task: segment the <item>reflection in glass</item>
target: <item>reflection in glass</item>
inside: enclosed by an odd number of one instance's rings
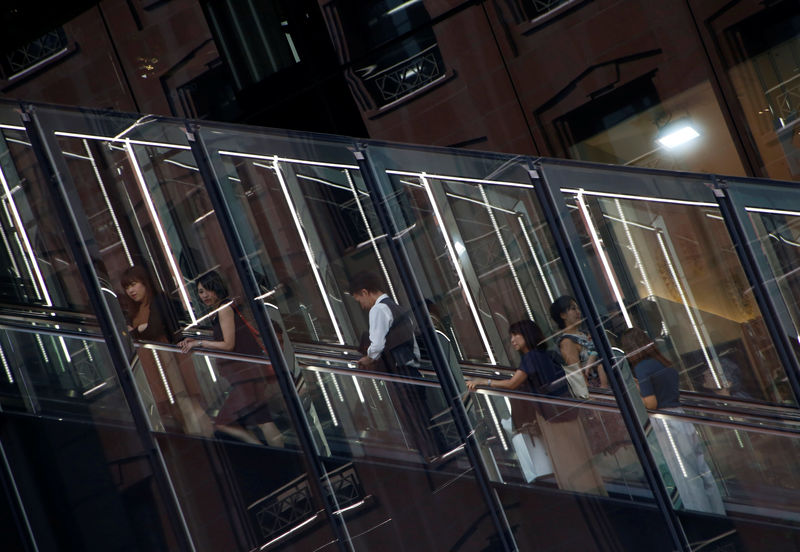
[[[763,350],[764,328],[759,311],[715,203],[683,201],[580,191],[566,191],[564,197],[573,211],[573,219],[591,246],[593,268],[605,296],[597,299],[624,322],[619,327],[639,326],[655,338],[681,373],[681,389],[724,393],[730,386],[728,376],[740,383],[742,391],[761,400],[782,402],[788,398],[775,379],[775,367],[779,365],[774,349]],[[614,344],[616,337],[609,317],[609,336]]]

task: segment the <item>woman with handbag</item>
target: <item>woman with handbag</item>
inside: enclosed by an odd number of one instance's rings
[[[280,399],[280,393],[272,366],[217,358],[216,366],[221,375],[227,380],[231,387],[214,421],[214,428],[251,444],[262,444],[261,440],[246,428],[258,426],[269,445],[283,447],[283,438],[274,420]],[[251,324],[246,320],[233,301],[223,302],[228,299],[228,288],[217,272],[211,271],[198,278],[196,291],[201,301],[214,313],[211,318],[213,336],[212,340],[183,339],[179,344],[185,354],[198,347],[208,349],[265,357],[266,352]]]
[[[541,434],[552,461],[556,481],[561,489],[603,495],[607,495],[601,478],[594,468],[591,452],[576,409],[531,401],[525,401],[523,408],[512,408],[512,420],[516,430],[535,426],[534,435]],[[509,330],[512,347],[521,354],[520,366],[509,380],[470,380],[467,385],[471,391],[484,382],[489,387],[532,392],[557,397],[568,397],[569,393],[563,369],[546,349],[545,339],[539,326],[529,320],[522,320],[511,325]]]

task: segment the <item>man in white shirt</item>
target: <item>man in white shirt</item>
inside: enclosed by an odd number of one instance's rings
[[[418,362],[420,357],[418,345],[414,336],[415,326],[413,318],[408,310],[397,305],[382,289],[381,281],[375,272],[360,272],[353,277],[350,283],[350,293],[364,310],[369,310],[369,337],[370,343],[365,356],[358,361],[359,366],[365,369],[380,369],[375,365],[382,360],[385,370],[413,375],[419,377]]]

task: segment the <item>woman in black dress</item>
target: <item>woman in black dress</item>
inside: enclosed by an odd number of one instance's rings
[[[283,438],[273,419],[274,411],[280,402],[276,377],[271,365],[223,359],[217,359],[216,367],[231,387],[214,421],[216,429],[249,443],[260,444],[260,440],[245,428],[258,425],[269,445],[282,446]],[[229,300],[227,287],[217,272],[211,271],[197,279],[197,292],[200,299],[214,314],[211,319],[213,333],[212,340],[183,339],[179,344],[185,353],[197,347],[264,357],[266,352],[256,337],[255,329],[246,320],[233,302]]]

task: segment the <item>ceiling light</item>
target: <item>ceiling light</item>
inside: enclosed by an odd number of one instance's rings
[[[674,127],[659,138],[658,137],[657,142],[668,149],[671,149],[690,141],[700,136],[700,134],[690,125],[686,124],[679,127]]]

